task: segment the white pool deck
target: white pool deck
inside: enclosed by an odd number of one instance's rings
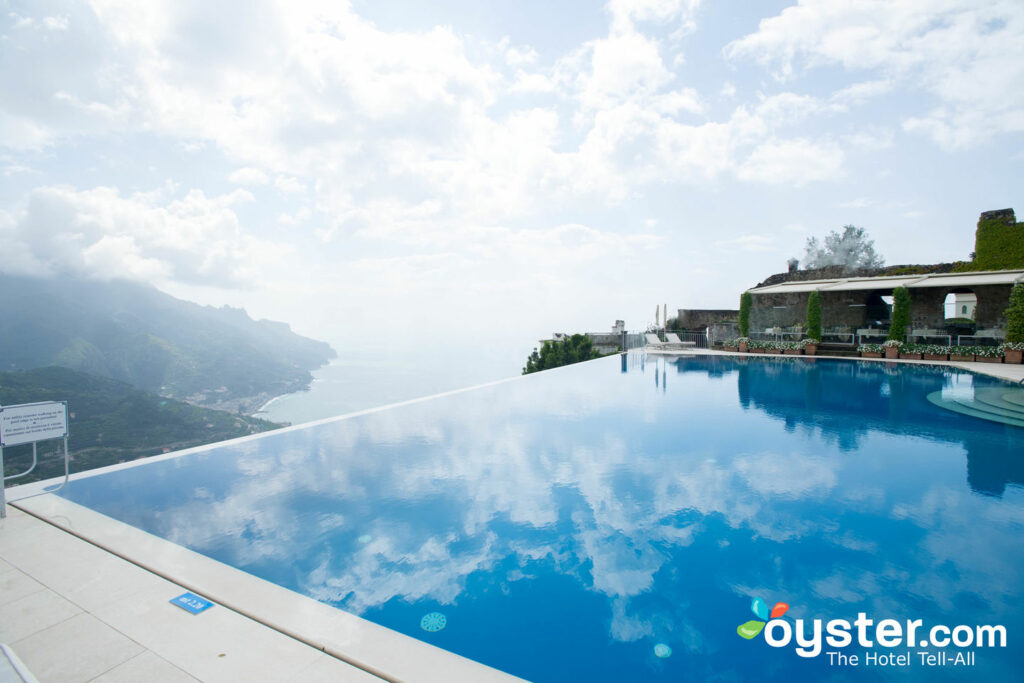
[[[7,507],[8,516],[0,521],[0,643],[7,643],[41,683],[128,682],[307,682],[328,681],[363,683],[394,681],[453,683],[521,680],[364,620],[255,577],[50,494],[18,500],[17,488],[7,490],[15,502]],[[1023,365],[872,359],[855,359],[882,362],[948,365],[1018,382],[1024,379]],[[195,616],[168,601],[189,590],[216,602],[215,606]],[[746,355],[703,349],[647,351],[653,355]]]

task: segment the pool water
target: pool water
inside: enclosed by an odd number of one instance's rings
[[[1013,680],[1024,660],[1016,643],[1024,625],[1024,428],[977,419],[932,405],[926,395],[952,386],[962,393],[1009,384],[948,368],[823,359],[707,356],[666,359],[633,354],[602,359],[470,391],[73,480],[64,497],[228,564],[419,639],[533,681],[823,680]],[[917,647],[873,648],[876,653],[911,653],[910,666],[836,666],[823,654],[810,658],[736,634],[751,619],[754,599],[790,605],[784,619],[915,619],[929,625],[1003,625],[1009,646],[977,649],[973,666],[924,666]],[[841,650],[846,655],[872,652],[854,645]]]

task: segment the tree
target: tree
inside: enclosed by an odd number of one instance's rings
[[[884,265],[884,259],[875,252],[873,240],[869,239],[865,229],[846,224],[842,233],[831,231],[820,243],[816,237],[808,238],[805,248],[804,268],[811,269],[835,265],[842,266],[846,271],[861,268],[877,268]]]
[[[528,358],[526,366],[522,370],[523,375],[601,357],[601,353],[593,348],[592,340],[586,334],[574,334],[570,337],[557,341],[548,340],[543,342],[539,352],[535,348]]]
[[[906,334],[906,328],[910,325],[911,319],[911,301],[909,293],[906,287],[896,287],[893,292],[894,302],[888,339],[902,342]]]
[[[1009,301],[1011,303],[1005,313],[1007,322],[1006,342],[1024,343],[1024,284],[1018,283],[1012,288]]]
[[[816,290],[810,293],[808,300],[806,316],[807,326],[807,338],[820,341],[822,337],[822,313],[820,293]]]
[[[745,337],[749,336],[750,311],[752,304],[752,295],[749,291],[741,294],[738,320],[740,337]]]

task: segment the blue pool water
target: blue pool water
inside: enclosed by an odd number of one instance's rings
[[[1014,680],[1023,662],[1019,642],[1024,620],[1024,430],[940,409],[925,398],[936,390],[963,392],[1000,385],[998,380],[934,367],[817,359],[702,357],[663,359],[633,355],[602,359],[480,389],[80,479],[64,490],[69,499],[238,568],[420,639],[534,681],[829,680]],[[917,647],[875,648],[874,653],[912,653],[909,667],[831,667],[825,653],[811,659],[737,634],[737,627],[753,619],[753,598],[790,605],[784,619],[919,619],[926,625],[1003,625],[1008,647],[976,649],[973,667],[921,665]],[[851,645],[843,654],[870,652]]]

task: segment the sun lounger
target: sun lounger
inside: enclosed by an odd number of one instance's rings
[[[681,348],[690,347],[696,347],[696,342],[688,341],[683,341],[674,333],[666,333],[667,343],[672,346]]]
[[[663,349],[668,348],[667,342],[662,342],[656,334],[650,333],[645,333],[646,346],[657,349]]]

